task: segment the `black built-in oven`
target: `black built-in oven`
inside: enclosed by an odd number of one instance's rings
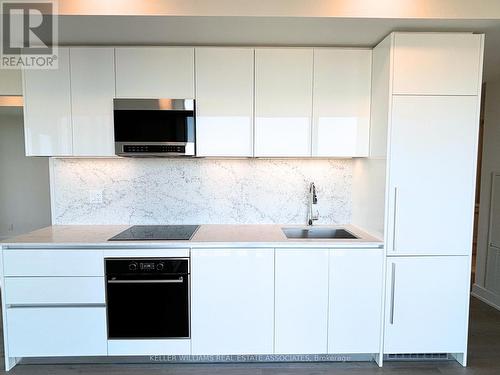
[[[159,339],[190,338],[190,315],[189,292],[190,284],[189,259],[183,258],[108,258],[105,262],[106,266],[108,339]]]

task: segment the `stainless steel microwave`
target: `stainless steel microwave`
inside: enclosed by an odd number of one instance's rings
[[[120,156],[138,157],[195,156],[195,101],[191,99],[114,99],[114,121],[115,153]]]

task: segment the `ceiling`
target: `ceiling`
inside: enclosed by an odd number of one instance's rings
[[[59,45],[227,45],[344,46],[373,47],[388,34],[393,31],[466,31],[486,33],[484,80],[500,79],[500,20],[484,20],[394,19],[294,17],[246,17],[234,16],[230,17],[210,16],[64,16],[59,16]]]

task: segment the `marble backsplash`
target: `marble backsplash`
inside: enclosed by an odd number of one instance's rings
[[[140,159],[113,158],[109,159],[52,159],[52,173],[51,184],[53,211],[53,224],[253,224],[262,223],[305,224],[307,212],[307,195],[309,182],[314,181],[317,187],[318,203],[316,207],[319,211],[321,224],[336,224],[349,223],[351,219],[352,160],[258,159]]]

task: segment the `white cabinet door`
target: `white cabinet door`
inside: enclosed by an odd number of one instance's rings
[[[469,254],[471,250],[475,188],[478,126],[478,98],[473,96],[427,96],[423,97],[403,96],[394,96],[393,107],[390,154],[390,164],[388,246],[389,253],[424,254]]]
[[[253,155],[253,119],[254,79],[254,50],[249,48],[196,48],[196,117],[197,156],[242,156],[247,157]]]
[[[71,62],[71,91],[73,134],[73,156],[115,156],[114,147],[113,106],[113,100],[115,93],[114,50],[110,48],[70,48]]]
[[[192,289],[191,322],[192,334],[191,338],[193,355],[256,354],[273,354],[274,276],[274,249],[193,249],[191,254],[192,264]]]
[[[346,354],[373,353],[380,353],[380,344],[382,311],[383,267],[384,255],[382,249],[351,249],[345,250],[335,249],[330,252],[329,300],[328,321],[328,353]]]
[[[313,49],[301,48],[280,49],[270,48],[268,49],[256,49],[255,54],[255,156],[286,157],[303,157],[311,155],[312,89],[313,67]]]
[[[194,98],[194,48],[184,47],[150,47],[146,48],[136,47],[123,47],[115,49],[116,63],[116,96],[124,98]]]
[[[94,356],[107,355],[106,307],[43,307],[39,308],[27,307],[25,308],[11,308],[7,310],[7,318],[9,355],[13,357],[75,356]]]
[[[468,33],[395,33],[394,54],[393,94],[415,94],[430,95],[434,94],[447,95],[478,95],[481,83],[483,40],[483,35]]]
[[[50,70],[23,70],[24,96],[24,119],[26,156],[71,156],[73,151],[72,146],[71,94],[70,89],[70,65],[69,48],[59,48],[58,63],[58,69]]]
[[[331,48],[333,49],[314,49],[313,129],[312,138],[312,156],[327,157],[352,157],[367,156],[369,151],[369,136],[371,85],[371,50]]]
[[[388,354],[403,353],[462,353],[466,351],[469,289],[469,268],[470,257],[466,256],[436,257],[396,257],[388,258],[387,263],[385,336],[384,343],[384,353]]]
[[[275,354],[312,354],[327,353],[328,282],[328,249],[276,249],[275,268]]]

